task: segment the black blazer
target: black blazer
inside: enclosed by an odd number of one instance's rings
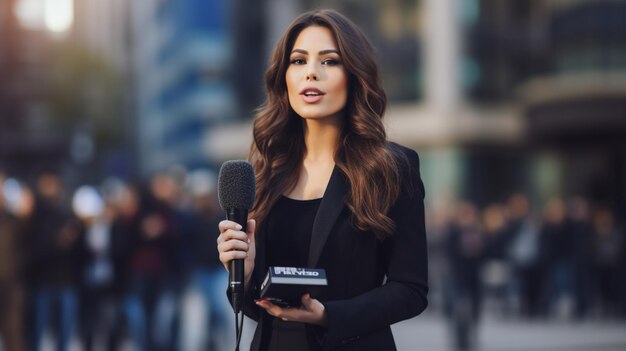
[[[328,285],[316,298],[325,306],[328,320],[327,328],[307,324],[307,334],[311,350],[396,350],[390,324],[416,316],[427,307],[427,258],[423,202],[424,189],[419,172],[419,157],[414,151],[392,143],[393,149],[397,152],[401,167],[401,188],[399,196],[388,214],[395,224],[395,231],[391,237],[381,242],[370,232],[360,231],[352,225],[350,212],[344,201],[349,192],[349,185],[339,168],[335,167],[314,221],[307,266],[326,269]],[[267,350],[270,337],[271,316],[254,304],[254,299],[259,297],[259,288],[267,270],[265,258],[267,229],[263,224],[257,229],[255,269],[245,296],[244,313],[258,322],[250,351]]]

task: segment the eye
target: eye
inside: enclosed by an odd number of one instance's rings
[[[341,63],[339,60],[335,59],[324,59],[326,60],[322,61],[322,64],[325,65],[333,66],[338,65]]]
[[[306,64],[306,61],[302,58],[295,58],[290,61],[291,64],[300,65]]]

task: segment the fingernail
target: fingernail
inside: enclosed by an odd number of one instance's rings
[[[237,224],[236,228],[238,229],[236,230],[241,230],[242,228],[242,226],[238,224]]]

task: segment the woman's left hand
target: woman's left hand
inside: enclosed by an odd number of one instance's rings
[[[265,300],[258,300],[256,304],[267,311],[271,315],[275,317],[280,318],[285,321],[296,322],[300,322],[318,325],[325,327],[327,326],[327,319],[324,305],[316,299],[311,298],[309,294],[304,294],[301,299],[302,305],[298,308],[283,308]]]

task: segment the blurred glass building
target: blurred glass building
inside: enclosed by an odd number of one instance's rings
[[[43,23],[35,16],[19,16],[18,0],[2,0],[0,4],[0,153],[0,165],[11,172],[23,172],[35,164],[40,164],[45,161],[54,163],[62,160],[65,149],[65,135],[59,131],[51,131],[49,127],[52,123],[50,113],[46,101],[46,83],[51,75],[47,69],[47,59],[50,55],[51,45]]]
[[[465,20],[464,87],[468,100],[475,104],[486,105],[510,104],[516,106],[524,130],[523,137],[517,145],[526,167],[519,168],[507,178],[512,179],[524,169],[530,170],[519,181],[541,201],[552,195],[581,195],[624,211],[625,178],[626,95],[624,73],[626,65],[626,2],[609,0],[602,1],[474,1]],[[474,163],[466,189],[472,189],[484,179],[483,184],[494,184],[485,170],[498,163],[488,159]],[[482,187],[471,196],[481,201],[480,192],[487,196]]]
[[[229,1],[212,1],[185,0],[181,1],[145,1],[134,4],[133,39],[135,46],[134,60],[137,104],[139,152],[142,172],[149,172],[165,168],[169,165],[177,163],[189,166],[206,165],[208,157],[202,150],[206,131],[216,122],[232,119],[236,113],[236,98],[231,76],[233,53],[233,39],[231,5]]]

